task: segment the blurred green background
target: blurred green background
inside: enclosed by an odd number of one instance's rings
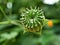
[[[52,4],[47,3],[49,4],[44,3],[45,0],[0,0],[0,45],[60,45],[60,0],[59,1],[54,3],[53,1]],[[44,26],[42,35],[41,36],[31,33],[28,32],[23,34],[23,30],[24,30],[22,25],[20,24],[18,20],[20,20],[20,16],[22,12],[24,12],[26,8],[29,8],[29,10],[31,6],[32,8],[37,7],[38,9],[38,6],[41,10],[42,8],[45,14],[46,19],[48,19],[49,20],[47,24]],[[55,1],[57,0],[52,0]],[[48,0],[47,1],[48,3]],[[9,22],[10,21],[12,22]]]

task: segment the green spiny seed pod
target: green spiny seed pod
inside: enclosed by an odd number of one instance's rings
[[[42,28],[44,25],[45,20],[44,11],[43,13],[42,9],[37,8],[39,9],[35,8],[34,9],[32,8],[30,9],[25,9],[27,10],[23,13],[21,15],[20,21],[21,21],[25,28],[25,31],[34,32],[41,32]]]

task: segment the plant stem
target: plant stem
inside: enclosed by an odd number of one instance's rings
[[[10,20],[6,14],[5,13],[2,7],[0,5],[0,9],[3,14],[5,17],[6,18],[9,20]]]
[[[10,21],[6,21],[0,22],[0,25],[5,24],[13,24],[19,26],[20,26],[20,22],[19,24],[16,20],[12,20]]]
[[[3,21],[5,22],[0,22],[0,26],[2,24],[9,24],[11,22],[7,21]]]

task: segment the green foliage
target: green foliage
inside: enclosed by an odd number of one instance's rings
[[[42,0],[0,0],[0,45],[60,45],[60,14],[59,16],[60,12],[60,2],[56,4],[52,5],[47,5],[43,4]],[[39,29],[42,27],[44,28],[42,29],[42,34],[41,35],[37,35],[36,33],[32,33],[35,31],[31,32],[27,32],[25,33],[23,32],[27,29],[23,28],[28,24],[28,20],[30,25],[29,24],[27,28],[30,27],[29,29],[31,29],[32,26],[33,28],[34,26],[34,30],[38,30],[38,29],[39,27]],[[50,26],[46,25],[43,27],[44,26],[43,25],[48,22],[46,22],[47,20],[46,19],[50,19],[53,21],[53,27],[48,27]],[[29,19],[31,19],[32,16],[33,18],[37,20],[34,21],[36,22],[36,24],[35,23],[33,25]],[[24,13],[24,17],[23,17],[25,20],[26,21],[24,22],[24,20],[22,20],[24,23],[23,24],[25,25],[22,25],[20,18],[22,18],[21,15],[23,16]],[[37,27],[36,29],[35,26],[37,23],[37,25],[38,28]],[[38,16],[42,16],[41,15],[44,17],[41,19],[42,18]],[[37,21],[39,20],[39,22],[37,22],[36,21]],[[31,6],[32,8],[33,9],[30,8]],[[28,10],[25,9],[28,8]],[[40,9],[42,9],[42,10],[38,10]],[[36,13],[34,11],[35,9]],[[46,18],[45,20],[45,16]],[[40,34],[40,32],[38,33]],[[39,9],[38,8],[39,6]],[[34,13],[36,14],[33,14]]]

